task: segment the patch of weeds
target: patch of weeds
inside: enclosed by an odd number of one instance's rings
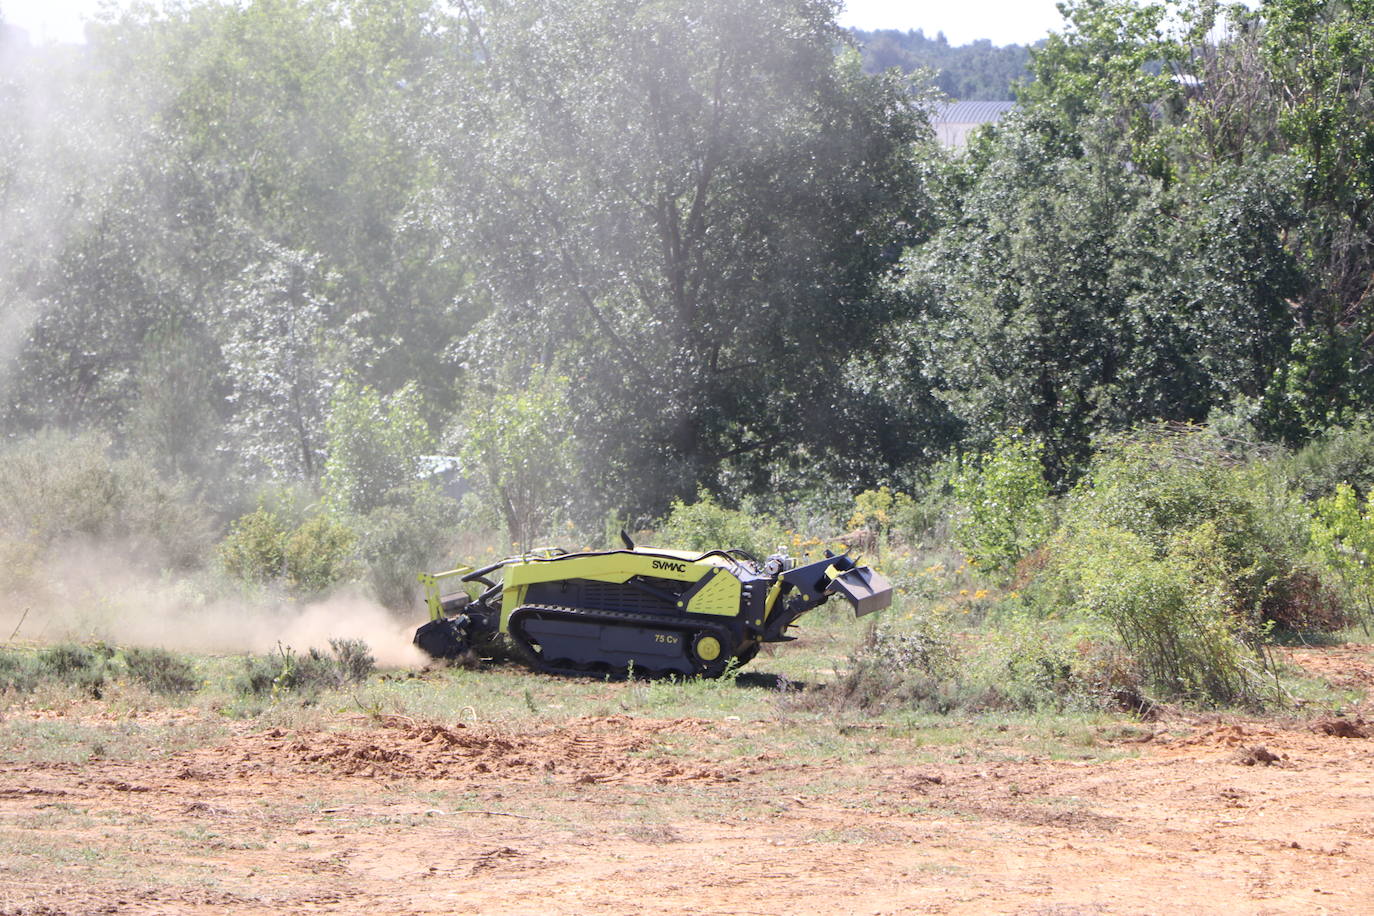
[[[359,640],[330,640],[331,651],[327,654],[313,647],[305,653],[298,653],[290,647],[281,645],[267,656],[250,656],[245,658],[243,670],[235,681],[235,688],[239,693],[254,696],[270,695],[274,698],[290,692],[313,693],[363,682],[375,669],[375,661],[365,643]]]
[[[18,693],[29,693],[36,687],[39,677],[39,673],[36,660],[32,654],[7,650],[0,650],[0,691],[8,691]]]
[[[68,642],[38,652],[36,663],[37,671],[42,679],[55,681],[73,687],[95,699],[100,699],[109,676],[114,650],[101,642],[89,647]]]
[[[41,720],[34,721],[16,718],[6,722],[0,730],[0,759],[23,763],[82,763],[94,758],[123,761],[152,759],[176,753],[220,739],[226,734],[223,726],[215,722],[168,725],[151,725],[135,720],[87,724],[69,719]]]
[[[960,705],[955,693],[960,665],[959,655],[951,638],[940,623],[932,618],[925,627],[901,633],[887,626],[875,627],[851,657],[849,668],[831,683],[812,691],[783,693],[779,701],[788,709],[836,712],[846,710],[880,711],[894,706],[945,713]]]
[[[202,825],[198,824],[176,831],[175,835],[182,841],[193,846],[204,848],[218,848],[222,845],[220,841],[220,834],[212,831]]]
[[[831,828],[822,829],[811,836],[809,842],[813,843],[826,844],[863,845],[873,841],[868,831],[856,827],[839,829]]]
[[[630,839],[642,843],[653,845],[660,845],[681,842],[685,839],[678,830],[669,825],[638,825],[625,828],[624,833]]]
[[[340,674],[345,683],[362,683],[376,671],[376,661],[365,641],[355,639],[331,639],[329,644]]]
[[[199,684],[194,666],[187,660],[168,651],[157,648],[132,647],[124,650],[123,661],[130,677],[154,692],[166,696],[190,693],[196,690]]]

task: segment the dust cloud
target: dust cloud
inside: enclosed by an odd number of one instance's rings
[[[364,640],[381,667],[418,668],[428,660],[410,643],[415,627],[424,620],[423,613],[397,614],[358,592],[340,591],[315,601],[298,601],[265,593],[259,596],[228,595],[239,587],[223,584],[217,587],[212,577],[180,577],[148,571],[154,568],[116,547],[94,544],[67,544],[36,563],[20,583],[0,583],[0,639],[19,644],[101,640],[116,645],[136,645],[210,654],[267,653],[282,645],[301,652],[313,648],[328,650],[331,638]]]

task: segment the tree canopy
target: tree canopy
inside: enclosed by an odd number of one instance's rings
[[[703,491],[725,502],[920,482],[944,459],[1027,435],[1057,488],[1077,478],[1097,436],[1148,421],[1226,419],[1260,437],[1295,443],[1367,415],[1374,398],[1369,276],[1374,275],[1374,7],[1366,0],[1265,0],[1250,11],[1197,0],[1064,2],[1065,26],[1035,49],[951,48],[940,37],[842,31],[831,0],[509,0],[451,5],[419,0],[278,0],[241,6],[193,0],[105,15],[83,47],[0,44],[0,429],[13,438],[52,428],[98,434],[210,493],[228,512],[265,480],[343,491],[357,512],[400,511],[365,481],[396,491],[416,469],[417,444],[441,442],[475,462],[466,483],[496,492],[528,468],[507,525],[527,530],[561,516],[654,515]],[[937,146],[928,119],[939,96],[998,98],[1014,83],[1018,110],[956,151]],[[499,412],[524,430],[502,438]]]

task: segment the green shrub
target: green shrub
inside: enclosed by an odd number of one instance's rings
[[[1374,488],[1374,426],[1366,422],[1347,428],[1330,429],[1283,461],[1284,469],[1296,487],[1306,499],[1313,500],[1332,495],[1340,484],[1351,485],[1361,492],[1370,493]]]
[[[35,657],[31,653],[0,649],[0,691],[8,691],[23,693],[31,691],[36,687],[39,677],[39,672]]]
[[[96,699],[100,698],[109,675],[110,662],[114,651],[101,643],[91,647],[70,643],[54,646],[40,651],[37,656],[37,671],[40,679],[55,681],[78,689]]]
[[[997,614],[997,625],[975,651],[968,653],[963,668],[965,704],[973,710],[1047,710],[1084,709],[1147,713],[1154,705],[1145,695],[1144,677],[1135,658],[1124,649],[1108,628],[1093,620],[1035,618],[1026,608],[1015,602]]]
[[[314,594],[357,577],[358,567],[355,558],[356,532],[347,522],[326,514],[315,514],[292,528],[278,511],[263,507],[236,519],[218,549],[221,564],[227,575],[252,585],[279,582],[295,594]]]
[[[879,711],[896,707],[945,714],[959,709],[966,712],[1108,708],[1140,712],[1150,706],[1141,693],[1141,679],[1132,661],[1089,627],[1071,627],[1018,615],[1004,616],[984,641],[961,651],[944,616],[930,613],[911,625],[875,627],[853,656],[847,669],[834,682],[785,702],[791,706],[812,709]]]
[[[1237,610],[1237,601],[1226,566],[1227,560],[1217,527],[1209,521],[1194,528],[1180,530],[1161,555],[1139,536],[1116,527],[1079,532],[1086,540],[1063,552],[1060,571],[1071,580],[1079,608],[1111,626],[1140,669],[1147,684],[1165,698],[1224,704],[1254,701],[1258,694],[1256,658],[1248,648],[1260,636]]]
[[[923,627],[900,632],[888,626],[875,627],[851,658],[848,669],[824,690],[824,700],[839,707],[876,711],[893,707],[918,709],[942,713],[949,712],[958,702],[955,695],[960,658],[947,628],[934,618],[927,618]]]
[[[343,683],[363,683],[376,669],[376,662],[365,641],[354,639],[330,639],[330,646],[338,671]]]
[[[275,697],[290,692],[311,694],[328,689],[337,689],[352,683],[362,683],[375,669],[375,662],[366,644],[359,640],[330,640],[330,654],[313,648],[304,653],[298,653],[290,647],[280,646],[266,656],[249,656],[244,659],[243,668],[235,683],[238,692],[256,696],[270,694]]]
[[[1092,705],[1081,685],[1075,666],[1076,656],[1073,636],[1062,627],[1024,616],[1011,616],[999,620],[998,627],[976,655],[970,658],[968,669],[970,702],[975,708],[1005,710],[1055,710]]]
[[[676,500],[671,504],[670,514],[657,531],[665,547],[696,551],[737,548],[745,550],[760,559],[774,552],[778,546],[786,542],[787,536],[781,525],[767,517],[746,511],[722,507],[704,490],[698,493],[697,501],[691,504]]]
[[[308,519],[286,537],[282,548],[287,585],[297,594],[308,594],[322,592],[354,577],[357,570],[353,553],[357,538],[356,532],[346,523],[327,515],[317,515]]]
[[[113,458],[106,442],[92,435],[74,436],[48,431],[0,449],[0,530],[45,549],[67,540],[79,538],[119,544],[129,557],[145,559],[152,565],[191,568],[203,563],[213,536],[207,511],[182,487],[164,481],[149,463],[137,457]]]
[[[254,696],[260,696],[274,692],[278,682],[278,678],[282,676],[286,667],[286,654],[289,650],[281,648],[266,656],[246,656],[243,660],[241,671],[234,681],[234,686],[238,693]]]
[[[196,691],[199,683],[194,666],[187,660],[163,649],[146,647],[130,647],[123,651],[123,661],[130,677],[157,693],[165,695],[177,695]]]
[[[1350,484],[1340,483],[1333,494],[1317,501],[1311,524],[1312,546],[1320,560],[1335,573],[1347,591],[1353,606],[1359,608],[1366,627],[1374,622],[1374,491],[1362,502]]]
[[[1067,500],[1061,536],[1054,549],[1092,552],[1100,532],[1117,529],[1137,535],[1156,559],[1164,559],[1203,524],[1208,526],[1209,555],[1205,563],[1219,578],[1234,604],[1229,610],[1244,619],[1244,627],[1254,632],[1268,622],[1296,630],[1313,623],[1313,608],[1326,608],[1316,617],[1331,617],[1331,596],[1304,558],[1307,551],[1308,515],[1297,494],[1263,461],[1240,463],[1213,443],[1204,431],[1181,434],[1153,427],[1108,443],[1094,458],[1088,474]]]
[[[417,486],[411,490],[408,500],[402,504],[375,509],[359,522],[360,535],[357,552],[372,592],[382,605],[396,609],[410,609],[415,605],[418,587],[416,573],[431,568],[446,557],[458,524],[459,510],[455,501],[438,493],[429,487]]]
[[[909,528],[911,519],[915,512],[916,504],[910,496],[884,486],[877,489],[865,490],[855,497],[853,510],[846,524],[849,529],[866,529],[874,533],[881,544],[894,529]]]
[[[239,518],[231,524],[229,532],[218,548],[219,557],[225,571],[231,576],[244,582],[261,584],[276,580],[284,575],[286,564],[285,547],[288,534],[287,528],[277,513],[267,508],[260,508]]]
[[[1005,573],[1047,538],[1052,528],[1052,508],[1041,462],[1042,447],[1039,443],[1004,435],[995,441],[991,451],[953,479],[955,510],[954,541],[979,568]]]
[[[1065,502],[1063,525],[1051,545],[1048,579],[1054,583],[1041,598],[1055,606],[1069,605],[1110,626],[1150,689],[1162,697],[1217,704],[1258,702],[1263,681],[1261,659],[1255,650],[1274,628],[1340,627],[1344,618],[1334,594],[1304,560],[1307,537],[1306,509],[1267,462],[1242,460],[1220,448],[1207,434],[1152,428],[1109,442],[1093,460],[1088,474]]]

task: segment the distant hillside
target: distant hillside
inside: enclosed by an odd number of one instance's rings
[[[995,46],[987,39],[960,46],[951,46],[943,34],[930,39],[921,31],[877,30],[873,31],[853,30],[862,49],[865,69],[871,73],[895,67],[907,73],[923,66],[938,71],[937,83],[940,89],[958,101],[997,101],[1013,99],[1012,83],[1028,77],[1029,47],[1024,45]]]

